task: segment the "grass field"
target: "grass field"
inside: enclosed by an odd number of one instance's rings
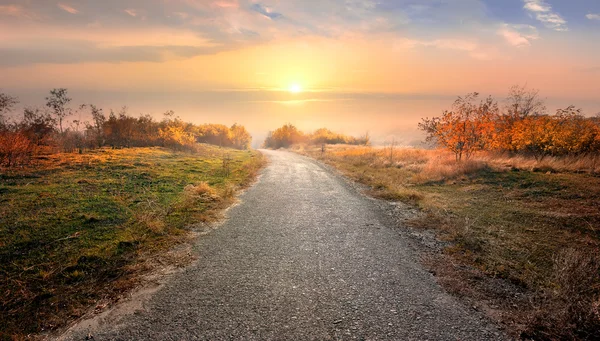
[[[438,258],[431,265],[441,278],[441,282],[457,294],[474,296],[491,303],[496,318],[510,326],[515,334],[541,339],[594,339],[600,329],[600,178],[596,173],[569,172],[565,162],[548,160],[541,164],[530,160],[487,157],[459,163],[443,152],[412,149],[396,149],[338,146],[329,146],[324,155],[319,147],[297,147],[296,151],[313,157],[335,167],[351,179],[370,186],[370,195],[389,200],[399,200],[419,208],[422,214],[406,223],[414,227],[435,230],[438,238],[449,243],[444,250],[446,270]],[[499,297],[489,297],[491,292],[478,292],[477,276],[465,276],[457,271],[452,274],[447,268],[464,269],[466,265],[475,268],[489,278],[503,278],[531,293],[530,299],[518,301],[506,293],[495,293]],[[595,162],[579,162],[579,166],[591,170],[597,166]],[[554,169],[552,165],[559,165],[562,169]],[[469,290],[469,280],[475,287]]]
[[[58,154],[41,157],[31,168],[0,172],[0,339],[23,338],[29,334],[55,329],[64,326],[66,322],[83,314],[99,299],[117,296],[134,285],[137,276],[145,270],[138,265],[145,259],[168,249],[176,244],[189,239],[190,231],[194,223],[214,221],[219,218],[219,212],[233,202],[236,189],[248,186],[264,163],[261,154],[253,151],[240,151],[201,145],[195,153],[180,153],[161,148],[101,149],[82,154]]]

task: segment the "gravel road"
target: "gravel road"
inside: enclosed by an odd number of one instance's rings
[[[173,276],[133,314],[119,316],[91,331],[95,340],[496,340],[505,339],[505,335],[476,312],[466,307],[441,289],[431,274],[422,268],[407,242],[385,218],[379,207],[352,188],[344,180],[310,159],[285,151],[262,151],[272,160],[257,184],[241,196],[241,203],[228,211],[228,220],[220,227],[197,241],[198,262]],[[81,329],[68,335],[66,339],[81,340],[88,334]]]

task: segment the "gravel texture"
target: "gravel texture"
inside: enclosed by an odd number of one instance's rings
[[[506,336],[479,313],[465,306],[443,291],[430,273],[419,264],[416,253],[378,205],[359,193],[339,176],[308,158],[284,151],[262,151],[272,160],[257,184],[241,196],[241,203],[230,210],[225,224],[197,241],[198,262],[173,276],[133,313],[114,317],[91,330],[80,328],[62,339],[82,340],[91,333],[94,340],[504,340]]]

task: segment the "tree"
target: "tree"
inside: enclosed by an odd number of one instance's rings
[[[4,114],[5,114],[11,111],[18,102],[17,98],[4,93],[0,93],[0,128],[4,126],[5,122],[4,121]]]
[[[63,134],[63,120],[67,117],[73,114],[72,110],[68,106],[72,99],[67,96],[67,89],[63,88],[57,88],[50,91],[50,96],[46,98],[46,106],[52,110],[55,117],[58,122],[59,126],[60,133]]]
[[[419,124],[419,128],[427,133],[427,141],[433,141],[454,153],[457,161],[462,160],[463,156],[467,159],[471,157],[473,153],[479,150],[483,150],[490,142],[492,138],[494,125],[494,118],[499,114],[498,104],[490,96],[476,104],[479,94],[475,92],[459,98],[454,103],[451,111],[444,111],[441,117],[426,118]]]
[[[86,129],[92,136],[95,141],[97,147],[102,147],[104,144],[104,134],[103,136],[104,125],[106,122],[106,117],[103,113],[103,109],[99,108],[92,104],[88,104],[92,118],[92,123],[87,125]]]
[[[294,144],[303,142],[307,142],[307,137],[293,125],[288,123],[272,132],[269,133],[269,135],[265,141],[264,146],[268,148],[272,148],[276,149],[281,148],[286,148]]]
[[[41,145],[48,144],[48,140],[54,131],[56,123],[55,119],[46,111],[36,108],[25,108],[24,110],[23,119],[20,124],[20,129],[26,137],[30,139],[34,143],[39,146]]]
[[[544,102],[539,95],[539,90],[533,89],[529,89],[525,86],[514,85],[509,89],[509,93],[505,101],[506,110],[508,115],[517,118],[524,118],[532,115],[535,116],[544,115],[546,112],[546,107]]]
[[[231,139],[233,147],[239,149],[248,149],[252,140],[251,136],[243,125],[233,124],[230,129],[231,133]]]
[[[539,116],[530,116],[515,122],[513,129],[512,147],[514,151],[533,156],[536,160],[541,161],[545,157],[552,154],[553,150],[554,142],[556,135],[556,121],[546,114]]]
[[[498,116],[496,124],[496,136],[492,147],[495,149],[516,152],[515,145],[512,138],[519,132],[514,131],[515,125],[520,121],[532,116],[538,116],[545,115],[546,111],[546,107],[544,102],[539,95],[539,90],[529,89],[525,86],[515,85],[509,89],[509,92],[505,100],[504,111],[502,115]]]
[[[221,147],[227,147],[232,146],[232,137],[230,128],[224,125],[220,124],[204,124],[194,128],[197,142],[210,144],[217,145]]]

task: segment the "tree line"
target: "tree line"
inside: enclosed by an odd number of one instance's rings
[[[69,152],[82,152],[86,150],[105,147],[119,148],[136,147],[161,146],[179,150],[193,150],[198,142],[240,149],[248,149],[253,138],[243,126],[235,124],[230,127],[219,124],[193,124],[182,120],[172,111],[167,111],[162,120],[157,120],[147,114],[136,117],[129,114],[125,106],[117,112],[111,109],[107,116],[103,109],[91,104],[79,105],[75,110],[71,106],[72,100],[68,95],[67,89],[60,88],[51,90],[44,107],[25,107],[20,118],[7,118],[18,103],[18,98],[0,92],[0,166],[9,167],[27,163],[38,153]],[[73,119],[69,118],[86,116],[89,120]]]
[[[282,148],[286,148],[294,144],[304,143],[313,144],[340,144],[363,145],[370,145],[370,138],[368,133],[363,136],[358,138],[337,133],[335,133],[325,128],[318,129],[312,133],[306,134],[299,130],[293,124],[285,124],[285,125],[269,133],[263,144],[264,148],[271,148],[275,149]]]
[[[585,117],[581,109],[571,106],[558,110],[553,114],[548,114],[547,109],[537,90],[532,90],[519,86],[512,86],[503,106],[490,96],[481,100],[476,92],[457,99],[450,110],[444,111],[441,116],[423,119],[419,126],[427,135],[427,139],[454,153],[457,160],[468,159],[477,151],[490,151],[531,156],[539,160],[549,156],[579,156],[600,154],[600,113],[594,117]]]

